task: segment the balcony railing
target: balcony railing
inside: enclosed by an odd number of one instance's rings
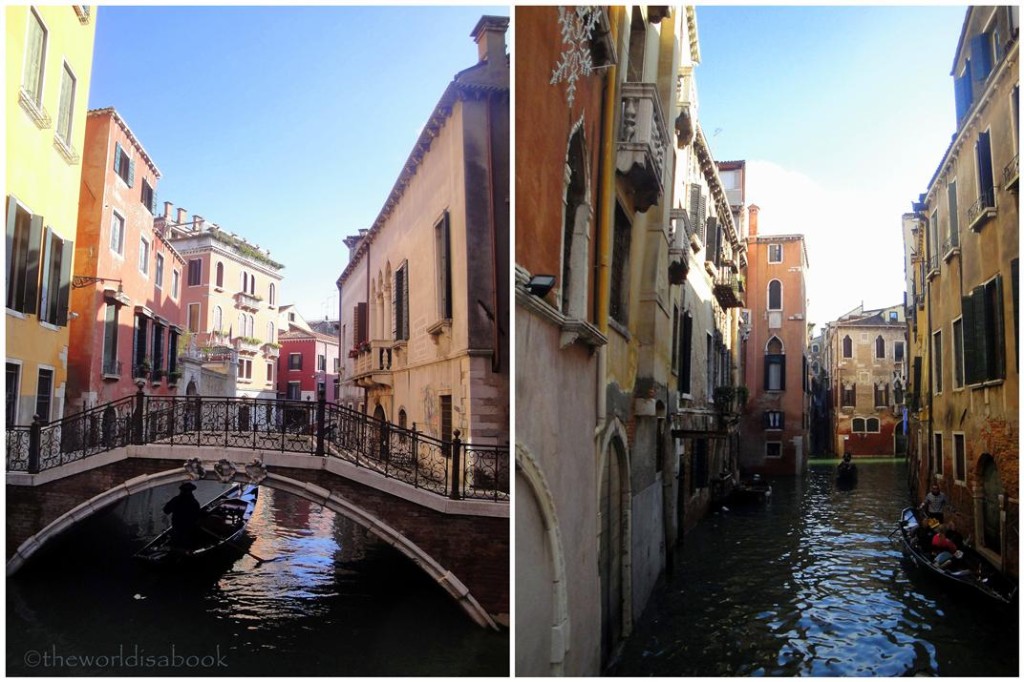
[[[664,191],[664,178],[667,159],[670,153],[668,143],[669,139],[662,108],[656,86],[651,83],[628,82],[623,84],[621,106],[621,125],[618,136],[616,165],[617,171],[626,176],[635,189],[636,210],[643,212],[660,201]]]
[[[261,300],[260,298],[246,292],[237,292],[235,295],[236,307],[252,311],[258,311]]]
[[[995,192],[994,188],[990,188],[982,192],[977,201],[972,204],[967,210],[967,219],[971,230],[979,230],[988,219],[995,216],[996,211],[995,206]]]
[[[945,239],[942,245],[941,252],[943,255],[943,259],[948,262],[953,256],[959,253],[960,249],[959,239],[958,236],[952,236]]]
[[[743,276],[733,272],[727,268],[722,268],[715,279],[714,286],[714,294],[723,308],[743,307],[745,303],[745,285]]]
[[[1014,156],[1012,160],[1004,167],[1002,177],[1004,189],[1010,190],[1018,187],[1019,179],[1019,154]]]
[[[393,356],[393,340],[374,340],[360,350],[356,358],[354,372],[352,379],[360,386],[368,387],[376,385],[385,386],[391,386],[391,376]]]
[[[280,355],[280,347],[274,344],[270,343],[265,343],[262,348],[264,355],[267,359],[277,359]]]
[[[252,354],[254,355],[260,352],[263,343],[261,340],[247,337],[235,337],[232,341],[232,345],[239,353]]]

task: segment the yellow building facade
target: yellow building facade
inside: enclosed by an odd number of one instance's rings
[[[69,6],[10,6],[5,9],[6,119],[6,327],[6,416],[8,424],[29,425],[37,413],[44,422],[58,419],[63,415],[69,333],[68,308],[79,197],[81,162],[95,33],[95,7]]]

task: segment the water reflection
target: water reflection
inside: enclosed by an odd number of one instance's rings
[[[401,554],[339,515],[303,499],[264,488],[249,527],[247,549],[252,555],[235,552],[207,570],[155,571],[130,560],[131,552],[161,530],[165,522],[158,508],[177,491],[169,487],[130,499],[86,522],[45,549],[7,585],[7,673],[31,675],[95,674],[144,675],[188,673],[208,675],[508,675],[509,636],[476,627],[442,590]],[[167,656],[172,646],[177,655],[212,656],[215,651],[225,665],[192,670],[189,666],[154,668],[111,664],[119,651],[143,651],[145,656]],[[64,667],[31,665],[31,651],[59,654]],[[105,665],[67,667],[68,656],[105,656]],[[204,486],[196,494],[202,502],[215,496],[218,487]]]
[[[858,487],[848,491],[834,489],[831,468],[813,468],[803,480],[775,480],[772,502],[768,507],[735,508],[707,519],[690,534],[677,558],[677,576],[659,586],[622,656],[615,672],[630,675],[707,675],[716,676],[781,675],[847,676],[884,675],[1017,675],[1016,616],[986,610],[972,600],[946,594],[941,587],[911,580],[888,538],[901,509],[909,503],[904,464],[862,465]]]

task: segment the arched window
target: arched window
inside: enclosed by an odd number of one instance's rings
[[[213,330],[219,333],[222,331],[223,319],[223,312],[221,306],[214,306],[213,323]]]
[[[853,433],[861,433],[865,432],[865,422],[864,418],[857,417],[852,420],[852,425],[851,429]]]
[[[852,341],[851,336],[847,335],[843,338],[842,345],[842,356],[845,358],[852,358],[853,355],[852,350]]]
[[[785,390],[785,357],[783,344],[778,337],[773,336],[766,345],[765,355],[764,376],[764,390],[777,391]]]
[[[782,310],[782,283],[778,280],[773,280],[769,282],[768,289],[768,310],[774,310],[772,311]]]
[[[254,336],[254,317],[250,314],[247,319],[248,323],[247,328],[247,336],[252,337]]]
[[[244,270],[241,274],[242,293],[248,292],[248,274]]]
[[[224,284],[224,266],[222,262],[217,262],[216,267],[216,286],[222,288]]]
[[[275,285],[272,281],[269,285],[269,297],[268,304],[272,306],[275,305],[276,295]]]
[[[885,359],[885,341],[880,334],[875,341],[875,357],[879,359]]]
[[[400,409],[398,415],[398,426],[403,429],[407,429],[407,414],[404,409]]]
[[[249,293],[255,296],[255,287],[256,289],[255,280],[255,276],[250,274],[249,283]]]
[[[267,322],[267,335],[266,342],[276,342],[275,330],[273,322]]]
[[[880,423],[879,418],[871,417],[866,419],[866,431],[870,433],[878,433],[880,430]]]

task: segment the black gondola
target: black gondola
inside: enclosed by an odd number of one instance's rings
[[[960,546],[959,557],[941,566],[930,550],[931,531],[920,522],[914,508],[904,508],[898,527],[894,534],[899,533],[904,556],[914,565],[929,574],[942,579],[948,585],[955,586],[969,592],[979,593],[996,603],[1005,604],[1015,603],[1017,588],[975,551],[965,546]]]
[[[772,494],[772,487],[768,481],[760,474],[755,474],[750,477],[741,478],[740,482],[733,488],[731,498],[733,502],[738,504],[761,503],[769,502]]]
[[[847,461],[843,461],[837,466],[836,477],[836,483],[840,486],[852,486],[856,484],[857,480],[857,468],[854,463]]]
[[[218,549],[227,546],[246,552],[244,548],[234,543],[242,534],[253,512],[258,496],[258,485],[236,484],[202,507],[200,520],[191,544],[185,547],[175,546],[172,542],[171,528],[166,530],[134,554],[135,558],[153,564],[165,564],[196,560],[216,554]]]

